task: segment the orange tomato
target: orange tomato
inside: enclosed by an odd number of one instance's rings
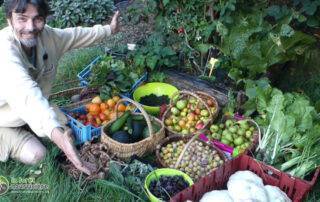
[[[116,104],[120,99],[120,97],[118,96],[113,96],[112,98],[115,102]]]
[[[109,117],[110,113],[110,110],[106,109],[108,110],[103,111],[104,114]]]
[[[119,104],[117,109],[119,112],[123,112],[126,111],[126,106],[123,104]]]
[[[107,103],[110,108],[113,108],[116,104],[116,103],[113,99],[109,99],[108,98]]]
[[[101,114],[100,112],[99,117],[102,122],[106,120],[108,119],[106,118],[108,118],[106,114],[102,113]]]
[[[102,121],[98,118],[96,118],[96,123],[99,127],[101,125]]]
[[[101,111],[103,112],[107,109],[110,108],[108,107],[110,106],[105,103],[101,103],[100,106]]]
[[[112,120],[116,118],[116,112],[111,112],[109,116],[110,120]]]
[[[91,103],[88,110],[91,115],[97,115],[101,112],[100,105],[100,104]]]

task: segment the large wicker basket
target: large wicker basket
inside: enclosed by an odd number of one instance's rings
[[[174,105],[174,100],[175,98],[176,100],[178,95],[178,99],[185,98],[188,98],[193,97],[200,101],[201,104],[205,106],[205,108],[209,111],[209,115],[208,120],[210,120],[205,123],[204,122],[204,126],[201,130],[197,130],[196,133],[198,133],[202,130],[205,130],[210,123],[212,123],[212,117],[213,117],[210,109],[204,100],[202,99],[195,93],[188,91],[182,90],[184,91],[179,91],[172,95],[171,98],[170,103],[167,109],[164,113],[162,117],[162,121],[165,122],[165,119],[169,118],[171,114],[171,109]],[[173,130],[169,127],[165,125],[165,130],[166,128],[167,135],[179,135],[182,134],[178,132]]]
[[[162,121],[154,117],[147,114],[140,104],[128,98],[125,98],[118,101],[116,108],[117,110],[119,104],[123,102],[128,102],[134,105],[139,109],[141,113],[132,112],[132,114],[137,115],[143,115],[146,121],[149,132],[149,137],[146,138],[138,142],[126,144],[125,143],[121,143],[117,141],[112,139],[108,134],[108,129],[113,122],[118,118],[118,112],[116,109],[116,115],[115,119],[111,120],[106,126],[102,127],[101,141],[107,145],[111,152],[115,154],[118,158],[123,159],[127,159],[134,155],[136,155],[140,157],[147,153],[155,150],[157,145],[165,136],[165,132],[164,125]],[[152,122],[161,125],[160,130],[155,133],[153,131]]]
[[[174,142],[182,141],[186,144],[183,149],[178,158],[176,164],[175,162],[174,168],[179,170],[179,164],[180,164],[185,152],[187,151],[190,146],[190,143],[194,141],[202,142],[204,146],[208,146],[212,151],[215,150],[222,160],[225,162],[228,160],[223,152],[217,147],[212,144],[211,144],[200,139],[199,139],[197,135],[191,136],[184,136],[178,135],[175,135],[167,137],[161,141],[160,142],[157,146],[156,151],[156,158],[157,162],[160,166],[161,167],[170,167],[164,160],[161,156],[160,154],[162,148],[168,146],[166,145],[171,144]],[[193,178],[194,181],[196,181],[199,179],[195,179]]]

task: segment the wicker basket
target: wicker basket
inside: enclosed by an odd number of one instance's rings
[[[198,133],[205,129],[211,122],[212,124],[212,117],[213,117],[209,107],[208,106],[197,94],[189,91],[179,91],[177,92],[171,96],[170,104],[169,105],[167,109],[164,113],[162,117],[163,124],[166,118],[167,119],[171,114],[171,109],[174,105],[173,100],[176,99],[176,96],[179,96],[178,99],[184,98],[188,98],[193,97],[200,101],[201,104],[205,106],[205,107],[209,112],[209,118],[208,116],[209,121],[207,121],[204,125],[203,129],[199,130],[198,130],[194,133]],[[165,130],[166,128],[167,135],[181,135],[181,133],[179,133],[171,129],[167,126],[165,124]]]
[[[49,96],[49,100],[55,99],[61,97],[66,97],[70,98],[74,95],[80,95],[80,101],[76,102],[75,102],[61,106],[58,106],[68,110],[69,109],[73,109],[86,104],[90,102],[93,97],[98,94],[98,90],[94,88],[90,88],[90,89],[83,87],[76,87],[74,88],[73,88],[61,91],[54,93]],[[86,96],[87,97],[82,99],[81,96],[86,90],[91,92]]]
[[[203,101],[207,102],[205,101],[210,100],[212,101],[214,106],[215,106],[215,111],[211,111],[210,109],[210,111],[212,114],[212,121],[214,121],[217,117],[219,113],[219,106],[217,101],[215,97],[212,96],[205,92],[201,91],[197,91],[195,92]]]
[[[196,141],[202,142],[204,146],[208,146],[212,149],[210,150],[216,150],[221,159],[225,162],[227,161],[227,159],[224,153],[218,148],[211,144],[199,139],[197,135],[193,136],[189,136],[173,135],[175,136],[170,136],[162,140],[157,146],[156,153],[157,163],[162,167],[168,167],[170,166],[166,164],[162,158],[160,154],[161,150],[162,147],[166,147],[165,146],[174,142],[177,142],[181,140],[186,144],[184,148],[180,154],[174,167],[176,169],[178,169],[181,162],[183,158],[184,154],[188,149],[189,145],[190,147],[191,142]]]
[[[245,118],[240,120],[244,120],[248,121],[249,125],[254,127],[256,129],[253,132],[253,142],[252,140],[251,145],[243,152],[246,154],[252,155],[255,151],[258,145],[261,140],[262,136],[260,127],[259,126],[253,119],[249,118]],[[236,120],[236,121],[240,121],[239,119],[237,120],[237,119],[226,116],[223,116],[222,119],[223,123],[224,122],[229,119]]]
[[[147,114],[140,104],[128,98],[123,99],[119,100],[116,106],[116,115],[115,119],[111,120],[106,126],[102,127],[101,141],[107,145],[111,152],[115,154],[118,158],[123,159],[127,159],[134,155],[136,155],[140,157],[146,153],[150,152],[155,150],[157,144],[165,137],[165,133],[164,124],[158,119],[154,117]],[[117,109],[119,104],[123,102],[127,102],[135,105],[139,109],[141,113],[134,112],[131,114],[138,115],[143,115],[146,121],[147,125],[149,129],[150,136],[138,142],[134,143],[125,144],[114,140],[107,134],[107,130],[112,123],[118,118],[118,113]],[[153,134],[153,128],[151,122],[155,122],[161,126],[160,130]]]

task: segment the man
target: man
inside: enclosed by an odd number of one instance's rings
[[[25,126],[27,124],[36,135],[40,137],[49,137],[66,155],[75,167],[89,175],[96,169],[93,165],[80,159],[78,153],[74,147],[70,138],[70,129],[64,131],[63,127],[66,122],[62,113],[50,107],[47,99],[51,89],[52,82],[56,74],[58,60],[62,57],[64,53],[72,49],[85,47],[101,41],[116,31],[117,27],[118,11],[113,17],[110,25],[97,25],[91,28],[76,28],[58,29],[52,28],[46,25],[46,18],[49,12],[49,8],[46,0],[9,0],[5,2],[5,9],[7,21],[9,26],[0,31],[0,51],[1,55],[0,66],[0,161],[5,161],[10,157],[26,164],[35,164],[42,160],[45,155],[46,149],[40,142]]]

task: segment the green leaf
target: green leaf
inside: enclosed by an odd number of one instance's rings
[[[146,63],[147,61],[147,66],[153,70],[153,68],[154,70],[156,66],[158,61],[158,57],[156,56],[149,56],[148,58],[147,56]]]
[[[204,54],[208,52],[208,50],[213,46],[211,44],[207,44],[201,43],[202,44],[198,44],[196,48],[197,50]]]
[[[162,0],[164,6],[166,6],[170,1],[171,0]]]
[[[280,34],[281,36],[290,37],[295,33],[293,29],[287,24],[283,24],[281,27]]]
[[[318,4],[317,1],[311,2],[309,1],[311,0],[304,0],[303,5],[302,11],[311,16],[312,15],[314,15],[317,9]]]

